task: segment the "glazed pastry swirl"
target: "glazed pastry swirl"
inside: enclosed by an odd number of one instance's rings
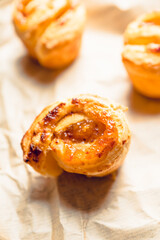
[[[35,120],[30,128],[23,137],[21,145],[24,153],[24,161],[28,163],[37,171],[44,175],[48,175],[52,176],[57,175],[61,172],[61,168],[66,171],[75,173],[84,174],[88,176],[104,176],[116,170],[122,163],[127,153],[130,140],[130,133],[123,111],[124,109],[120,106],[113,104],[108,100],[94,96],[86,95],[81,95],[76,98],[70,99],[65,102],[59,102],[44,109],[41,113]]]
[[[49,68],[60,68],[65,66],[71,63],[77,56],[80,48],[82,35],[84,27],[85,19],[85,10],[83,6],[79,4],[78,0],[18,0],[15,6],[15,9],[13,15],[13,19],[16,31],[24,43],[28,50],[30,55],[38,60],[40,63],[42,65]]]
[[[122,58],[123,62],[135,88],[144,95],[149,97],[156,98],[160,98],[160,12],[151,12],[153,13],[146,14],[142,16],[130,24],[128,26],[124,34],[124,40],[125,46],[122,54]]]

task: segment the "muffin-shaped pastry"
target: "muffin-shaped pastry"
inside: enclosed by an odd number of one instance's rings
[[[24,161],[32,166],[35,170],[44,175],[51,176],[55,176],[61,173],[62,169],[68,172],[82,174],[89,176],[94,176],[99,177],[104,176],[116,170],[121,166],[128,151],[130,140],[130,133],[124,111],[127,109],[108,100],[97,96],[87,95],[81,95],[79,96],[68,100],[64,102],[58,102],[45,108],[34,121],[33,123],[22,139],[21,145],[23,150]]]
[[[77,56],[79,52],[81,44],[82,35],[84,27],[85,21],[85,7],[76,0],[17,0],[14,11],[13,16],[13,20],[16,31],[19,36],[27,48],[31,56],[39,61],[40,64],[48,68],[53,68],[55,69],[64,67],[70,64]]]
[[[160,98],[160,12],[152,12],[152,13],[144,15],[139,18],[135,21],[129,24],[124,34],[124,40],[125,46],[122,55],[122,59],[125,67],[134,86],[139,92],[148,97],[155,98]]]

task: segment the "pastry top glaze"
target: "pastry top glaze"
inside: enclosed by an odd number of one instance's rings
[[[151,43],[155,43],[160,44],[160,12],[156,11],[149,13],[143,15],[139,17],[134,21],[129,24],[126,29],[124,35],[124,43],[126,44],[143,45]]]
[[[90,176],[104,176],[117,169],[121,165],[128,150],[130,139],[130,133],[126,119],[123,112],[126,109],[119,105],[114,104],[110,101],[96,96],[88,95],[81,95],[77,97],[70,99],[65,102],[58,102],[45,108],[35,120],[30,128],[23,137],[21,144],[24,155],[24,161],[28,163],[36,170],[44,175],[56,175],[51,169],[56,165],[56,169],[60,172],[60,167],[66,171],[83,174]]]
[[[144,15],[136,19],[136,20],[129,24],[124,34],[124,45],[125,43],[124,49],[122,55],[123,60],[125,61],[129,61],[145,68],[149,68],[151,70],[157,70],[160,66],[160,12],[153,12]]]

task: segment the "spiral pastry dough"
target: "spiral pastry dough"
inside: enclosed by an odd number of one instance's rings
[[[148,97],[155,98],[160,98],[160,12],[151,12],[153,13],[146,14],[140,17],[136,20],[130,24],[128,26],[124,34],[124,40],[125,46],[122,54],[122,58],[124,65],[135,88],[142,94]]]
[[[24,136],[21,143],[24,156],[24,161],[32,166],[35,170],[44,175],[54,176],[61,173],[62,169],[69,172],[99,177],[107,175],[120,167],[128,151],[130,140],[130,133],[124,113],[125,108],[121,106],[114,104],[110,101],[96,96],[88,95],[81,95],[77,97],[70,99],[65,102],[58,102],[45,108],[35,120]]]
[[[13,16],[13,20],[16,31],[19,36],[27,48],[31,56],[39,61],[40,64],[48,68],[53,68],[55,69],[64,67],[70,64],[77,56],[80,50],[81,40],[85,22],[85,8],[80,4],[78,0],[17,0],[14,11]]]

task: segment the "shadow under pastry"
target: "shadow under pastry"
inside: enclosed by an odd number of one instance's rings
[[[75,208],[81,210],[85,212],[90,212],[95,210],[99,208],[104,201],[105,201],[111,187],[115,180],[114,176],[119,172],[115,172],[105,177],[99,178],[93,178],[95,177],[90,178],[83,175],[64,172],[65,173],[61,174],[57,180],[57,186],[60,198],[65,204],[70,205],[70,207]]]
[[[17,66],[18,71],[23,75],[23,74],[27,77],[31,78],[40,83],[44,84],[48,84],[53,82],[67,67],[62,69],[54,70],[45,68],[38,63],[38,61],[32,58],[28,55],[24,55],[18,59],[16,64]]]
[[[144,114],[149,115],[159,114],[160,112],[160,99],[154,99],[146,97],[142,95],[138,92],[132,87],[132,88],[129,95],[129,108],[132,112],[133,111]]]

